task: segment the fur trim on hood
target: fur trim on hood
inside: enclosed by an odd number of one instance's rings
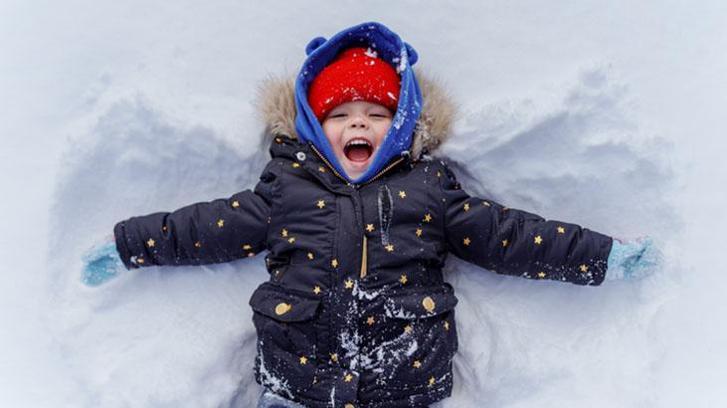
[[[434,79],[422,74],[419,70],[415,69],[415,73],[420,85],[423,101],[423,105],[421,114],[417,121],[412,143],[411,153],[413,158],[419,158],[422,152],[432,152],[445,142],[450,135],[452,126],[455,119],[457,107],[440,83]],[[265,134],[271,137],[280,136],[294,139],[298,138],[295,128],[296,107],[295,102],[295,77],[284,78],[272,76],[262,82],[258,88],[257,109],[266,126]]]

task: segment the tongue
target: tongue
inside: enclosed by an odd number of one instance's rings
[[[362,162],[367,160],[369,158],[370,154],[369,148],[366,146],[353,146],[348,149],[346,153],[347,158],[352,161]]]

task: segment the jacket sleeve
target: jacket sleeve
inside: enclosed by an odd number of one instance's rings
[[[253,256],[264,249],[273,199],[276,190],[277,180],[272,160],[266,167],[253,191],[247,190],[235,194],[228,198],[198,203],[183,207],[172,212],[159,212],[143,216],[134,217],[116,224],[114,228],[116,247],[124,264],[128,269],[156,265],[194,265],[226,262],[248,256]]]
[[[546,220],[535,214],[509,208],[491,200],[470,196],[464,191],[449,168],[443,162],[439,180],[444,198],[444,232],[449,252],[464,260],[499,273],[534,279],[548,279],[584,285],[600,285],[604,279],[607,268],[607,260],[612,244],[612,238],[574,224],[553,220]]]

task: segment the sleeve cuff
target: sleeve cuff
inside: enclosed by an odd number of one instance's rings
[[[124,222],[120,222],[115,225],[114,229],[114,233],[116,248],[120,258],[124,265],[128,269],[135,269],[139,267],[131,262],[131,254],[126,243],[124,227]]]

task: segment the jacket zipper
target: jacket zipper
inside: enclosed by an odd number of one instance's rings
[[[402,156],[387,166],[370,179],[360,184],[354,184],[350,182],[340,175],[327,159],[321,154],[313,144],[308,144],[317,155],[329,168],[336,176],[346,183],[346,185],[356,187],[360,187],[370,183],[376,180],[391,169],[405,159]]]
[[[355,188],[363,186],[376,180],[384,174],[404,160],[404,157],[401,157],[383,169],[370,179],[365,182],[358,185],[351,183],[339,174],[326,158],[322,155],[312,143],[308,144],[316,154],[329,168],[337,177],[346,183],[346,185],[351,186]],[[360,278],[363,279],[367,274],[367,238],[364,231],[362,241],[362,258],[360,272]]]

